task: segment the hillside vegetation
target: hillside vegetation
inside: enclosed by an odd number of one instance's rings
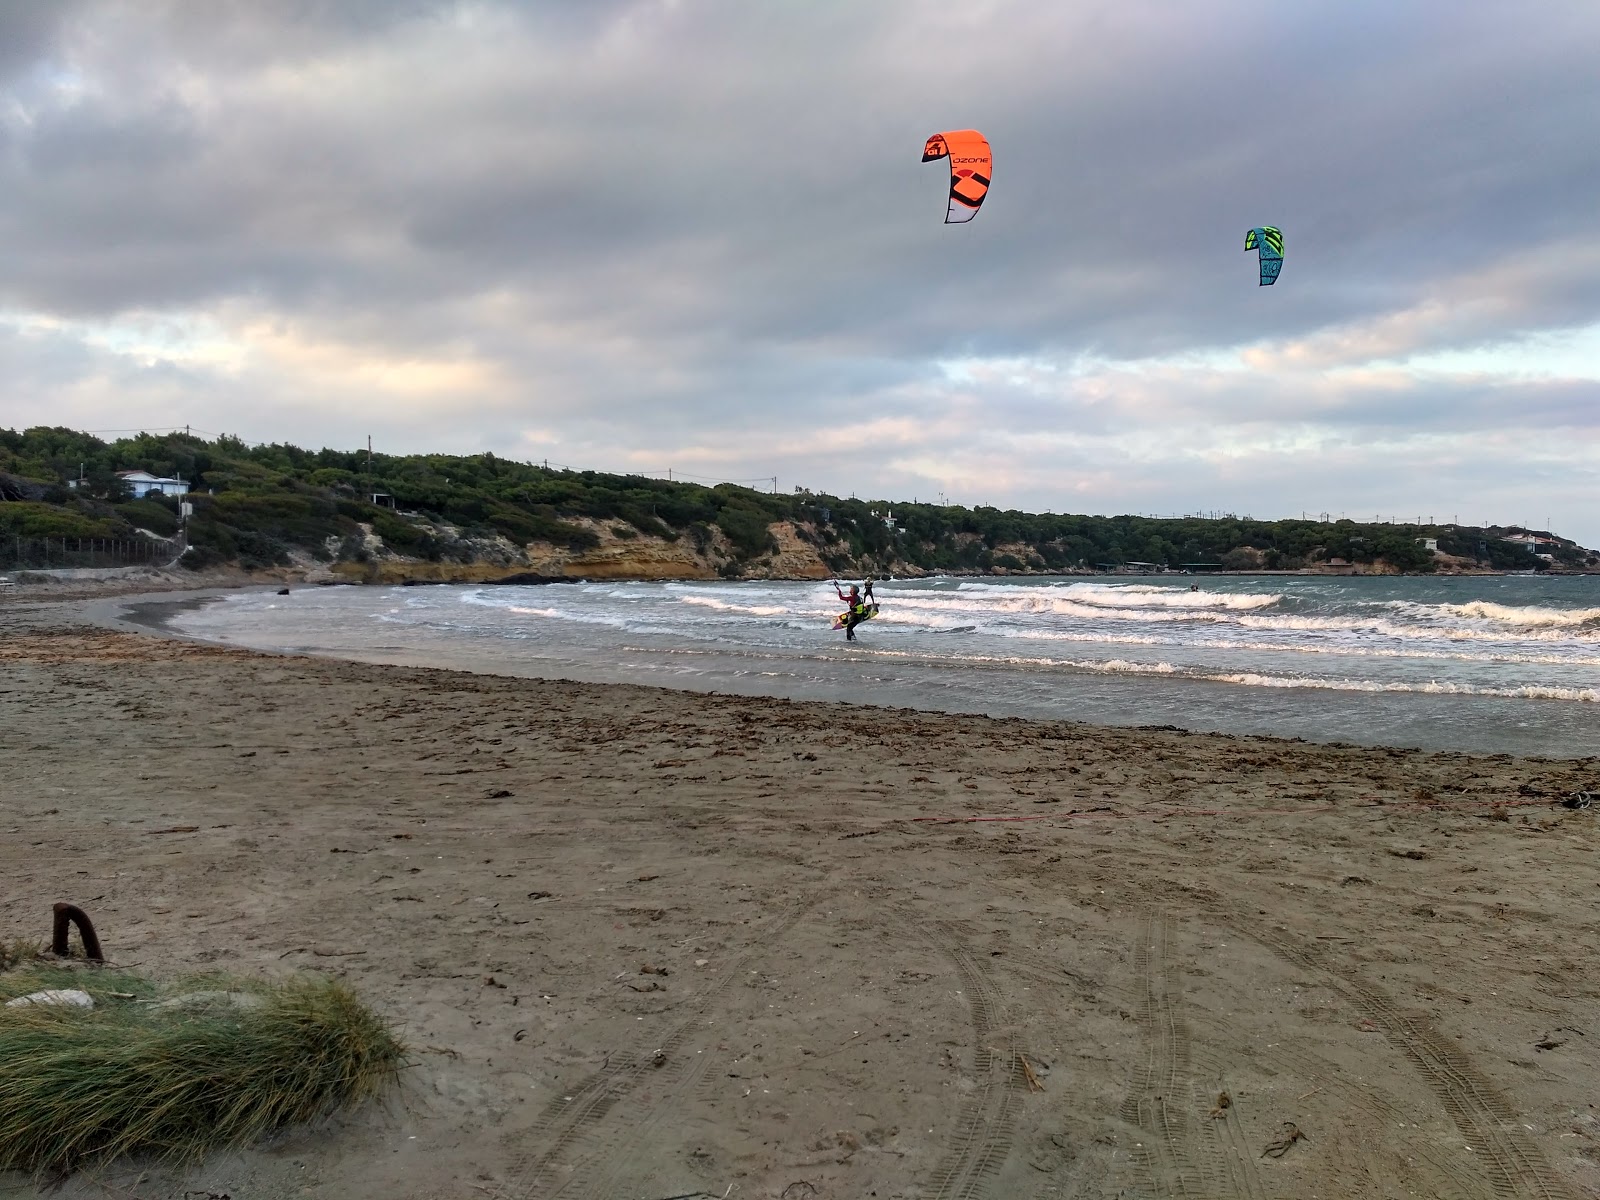
[[[674,570],[704,569],[729,578],[776,574],[805,557],[819,574],[958,572],[1059,572],[1116,568],[1133,561],[1174,568],[1197,564],[1243,570],[1324,567],[1336,561],[1399,571],[1433,571],[1440,561],[1418,541],[1430,537],[1460,565],[1508,570],[1543,569],[1550,564],[1508,541],[1504,529],[1330,522],[1032,514],[1011,510],[763,493],[732,485],[711,487],[635,476],[547,469],[494,456],[372,455],[362,451],[318,450],[171,434],[106,441],[62,427],[0,432],[0,538],[86,538],[173,534],[180,524],[176,499],[131,497],[116,472],[135,469],[186,479],[194,489],[186,564],[198,568],[230,562],[254,570],[316,559],[359,576],[359,568],[383,561],[445,564],[496,562],[506,570],[556,562],[555,574],[577,574],[604,547],[621,564],[630,548],[676,554]],[[1569,542],[1556,551],[1558,564],[1581,568],[1588,554]],[[82,470],[84,486],[68,490]]]

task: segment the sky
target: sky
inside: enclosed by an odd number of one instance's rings
[[[182,426],[264,442],[461,453],[815,490],[1065,512],[1316,514],[1530,524],[1600,546],[1600,96],[1600,7],[1591,0],[1339,0],[1073,0],[872,0],[547,0],[543,3],[435,3],[413,0],[0,1],[0,426],[65,425],[96,431]],[[993,189],[971,224],[944,224],[948,165],[919,161],[929,134],[977,127],[994,147]],[[1286,262],[1278,285],[1261,288],[1244,232],[1265,223],[1284,229]]]

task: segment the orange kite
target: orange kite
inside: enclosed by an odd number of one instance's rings
[[[922,162],[945,158],[950,160],[951,181],[946,223],[966,223],[975,217],[989,189],[992,171],[992,157],[989,142],[980,132],[970,129],[937,133],[926,141]]]

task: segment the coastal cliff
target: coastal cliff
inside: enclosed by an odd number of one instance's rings
[[[593,536],[594,544],[575,548],[538,540],[518,546],[505,538],[468,538],[448,526],[431,526],[431,536],[445,539],[454,557],[431,561],[396,552],[369,526],[363,526],[363,561],[339,561],[330,566],[331,575],[348,581],[370,583],[473,583],[584,579],[639,580],[712,580],[722,578],[824,580],[835,574],[793,521],[773,522],[768,528],[772,548],[756,558],[741,560],[726,536],[714,528],[699,540],[683,537],[672,539],[642,534],[629,527],[579,517],[571,522]]]

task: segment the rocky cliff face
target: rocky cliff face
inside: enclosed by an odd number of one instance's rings
[[[577,550],[536,542],[519,547],[503,539],[470,539],[447,527],[433,527],[449,551],[441,561],[421,560],[394,552],[369,530],[365,547],[367,562],[340,562],[331,567],[334,575],[356,582],[387,584],[411,582],[444,583],[500,582],[525,577],[565,579],[708,580],[722,578],[827,579],[833,574],[792,522],[779,522],[769,527],[778,550],[751,561],[738,562],[727,540],[716,529],[698,543],[687,534],[674,541],[643,535],[618,537],[615,529],[629,528],[581,518],[572,522],[590,530],[599,540],[595,547]]]

